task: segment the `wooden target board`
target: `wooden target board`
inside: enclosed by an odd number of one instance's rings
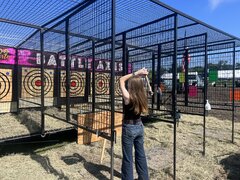
[[[12,101],[12,70],[10,69],[0,69],[0,102],[8,102]]]
[[[108,73],[95,73],[95,91],[97,95],[106,95],[110,94],[110,74]]]
[[[24,98],[40,97],[41,95],[41,87],[43,83],[42,84],[41,77],[41,73],[40,69],[35,68],[31,68],[23,67],[22,70],[22,90],[21,97]],[[44,93],[45,97],[53,97],[53,93],[54,81],[53,82],[54,74],[54,70],[45,69],[44,76]]]
[[[70,80],[70,97],[75,97],[84,96],[86,83],[85,81],[86,77],[86,73],[84,72],[71,71]],[[61,97],[66,97],[66,71],[61,71]]]
[[[96,95],[109,95],[110,93],[110,74],[108,73],[95,73],[95,88],[96,92],[95,90]],[[122,95],[120,87],[120,85],[119,81],[122,76],[115,76],[115,96],[120,96]],[[91,83],[92,81],[92,72],[91,74]],[[92,91],[92,84],[91,86],[91,93]]]

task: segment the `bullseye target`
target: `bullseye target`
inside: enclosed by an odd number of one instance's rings
[[[1,69],[0,72],[0,102],[7,101],[11,101],[12,99],[12,70],[10,69]]]
[[[115,95],[117,96],[121,96],[122,94],[120,87],[120,81],[119,83],[120,79],[120,76],[115,76],[116,80],[115,81]]]
[[[87,73],[83,72],[72,71],[70,77],[70,97],[84,96],[85,88],[85,82],[86,74]],[[61,97],[66,97],[66,72],[61,72]]]
[[[109,74],[105,73],[96,73],[95,80],[95,86],[96,94],[109,94],[110,91],[109,90],[110,86],[109,88],[110,82],[110,78]]]
[[[39,69],[31,68],[23,68],[22,71],[22,97],[28,98],[29,97],[40,97],[41,95],[41,88],[43,84],[44,86],[44,93],[45,97],[53,97],[53,77],[54,71],[52,70],[45,70],[44,75],[44,81],[41,80],[41,72]]]

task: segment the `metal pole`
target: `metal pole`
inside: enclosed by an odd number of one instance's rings
[[[206,111],[205,106],[207,98],[207,77],[208,61],[208,56],[207,52],[208,54],[207,47],[207,32],[205,35],[205,57],[204,61],[205,59],[204,64],[205,64],[204,71],[204,98],[203,107],[204,111],[203,126],[203,154],[205,157],[205,150],[206,140],[205,142],[206,138]]]
[[[43,56],[44,50],[44,36],[43,31],[45,30],[41,29],[40,34],[40,43],[41,59],[41,134],[44,134],[45,132],[45,122],[44,109],[45,111],[44,105],[45,107],[44,100],[44,88],[45,84],[44,69],[44,60]]]
[[[155,83],[155,55],[156,54],[152,53],[152,87],[151,85],[152,89],[152,92],[154,92],[154,90],[155,88],[154,89]],[[152,102],[151,104],[152,108],[152,112],[153,114],[154,104],[154,100],[155,94],[153,93],[152,97],[151,96]]]
[[[160,88],[161,83],[160,85],[161,71],[161,44],[159,44],[158,47],[158,54],[157,69],[157,91],[159,87],[160,89],[161,87]],[[157,93],[157,109],[160,110],[160,93]]]
[[[92,112],[95,113],[95,43],[96,42],[92,41]],[[87,68],[88,70],[88,65]],[[90,71],[91,73],[91,70]]]
[[[111,56],[111,79],[110,77],[111,85],[110,91],[111,93],[111,180],[114,179],[114,149],[115,133],[115,112],[115,86],[114,88],[115,82],[114,84],[115,80],[115,24],[116,24],[115,20],[115,16],[116,4],[115,0],[112,0],[112,5],[111,22],[111,34],[112,38],[111,45],[112,43]]]
[[[236,55],[235,50],[236,52],[235,46],[235,42],[233,42],[233,74],[232,89],[232,143],[234,143],[234,137],[235,121],[235,117],[234,119],[235,115],[235,60],[236,62],[235,55]]]
[[[16,48],[16,61],[14,67],[14,77],[13,75],[14,83],[13,82],[14,87],[13,85],[14,99],[12,100],[16,101],[16,105],[17,109],[16,113],[19,114],[20,110],[19,112],[19,101],[20,93],[19,88],[20,90],[19,85],[20,87],[19,81],[20,83],[19,78],[19,70],[18,59],[19,61],[18,52],[18,48]]]
[[[66,86],[66,120],[67,122],[70,121],[70,70],[71,64],[69,56],[69,19],[66,19],[65,26],[65,38],[66,54],[65,66],[66,72],[66,84],[65,82]]]
[[[177,29],[178,31],[177,24],[178,24],[177,19],[178,21],[177,13],[175,13],[174,16],[174,29],[175,27],[174,34],[174,48],[173,65],[173,72],[172,85],[173,83],[172,92],[172,107],[174,122],[174,139],[173,156],[173,175],[174,180],[176,179],[176,132],[176,122],[177,124],[176,116],[176,112],[177,98],[176,94],[177,76]]]
[[[128,74],[128,51],[126,41],[126,35],[125,31],[122,35],[123,46],[122,44],[123,51],[122,54],[123,52],[122,56],[123,70],[122,75],[124,75]],[[125,114],[125,108],[123,108],[123,114]],[[124,104],[124,101],[122,97],[122,104]]]
[[[126,75],[128,73],[128,69],[127,56],[127,52],[126,37],[126,33],[124,33],[122,34],[123,44],[122,46],[123,52],[122,56],[123,60],[122,59],[123,67],[123,71],[122,75]]]
[[[184,87],[185,91],[185,106],[188,106],[188,95],[189,89],[188,74],[189,63],[188,61],[189,51],[187,47],[186,48],[184,54],[184,61],[185,69],[184,67],[185,71],[185,89]]]
[[[57,99],[56,104],[57,102],[56,107],[60,109],[61,107],[60,103],[61,95],[61,89],[60,91],[61,85],[60,86],[61,82],[61,67],[59,59],[59,52],[56,57],[57,61],[55,62],[57,62],[56,73],[55,78],[56,76],[55,81],[56,82],[58,83],[54,85],[55,89],[55,96]]]

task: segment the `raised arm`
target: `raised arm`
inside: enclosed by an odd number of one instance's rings
[[[126,75],[120,78],[120,88],[122,92],[123,97],[125,105],[129,104],[130,96],[129,98],[129,93],[126,88],[125,84],[127,80],[133,76],[140,76],[145,75],[145,77],[148,73],[147,69],[143,68],[133,73],[129,74]]]

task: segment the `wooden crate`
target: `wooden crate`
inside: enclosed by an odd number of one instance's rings
[[[98,130],[101,132],[105,132],[110,134],[110,129],[111,123],[110,125],[111,117],[111,112],[109,111],[105,111],[101,112],[92,113],[84,114],[79,114],[78,117],[78,124],[81,125],[89,127],[89,128],[94,130]],[[78,141],[77,139],[78,144],[89,144],[92,142],[94,142],[102,140],[104,138],[97,136],[97,135],[87,131],[80,128],[78,128]],[[115,113],[115,128],[117,135],[121,135],[122,125],[122,113]]]

